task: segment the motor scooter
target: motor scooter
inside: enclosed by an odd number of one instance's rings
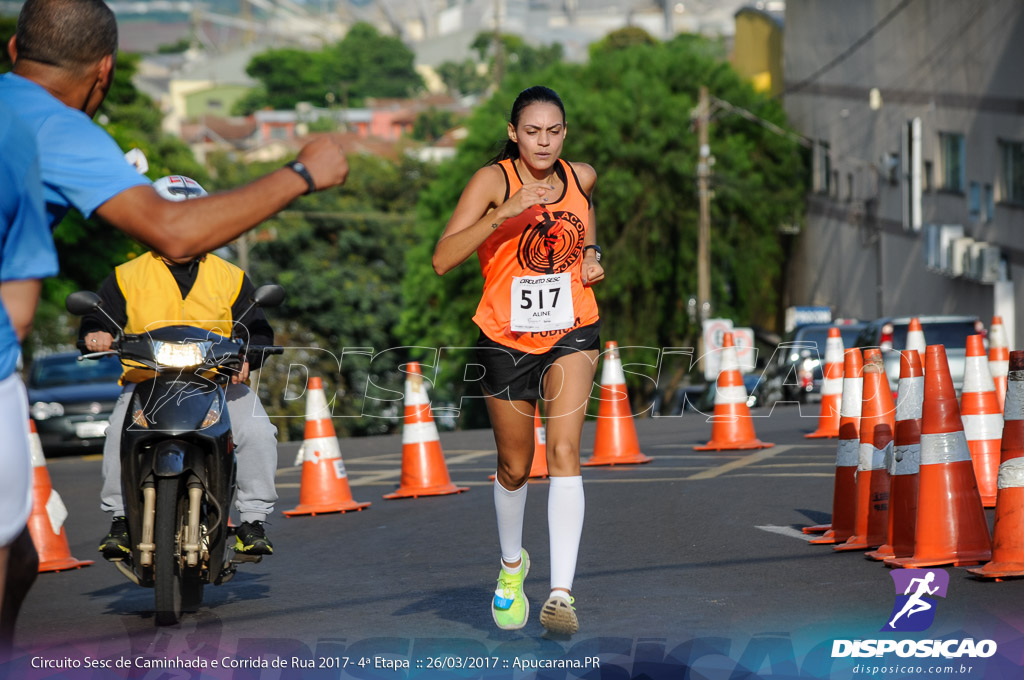
[[[235,489],[236,462],[224,387],[249,357],[283,352],[281,347],[248,345],[243,338],[225,336],[196,327],[181,325],[159,328],[140,334],[118,333],[109,351],[83,354],[83,360],[115,353],[126,368],[144,372],[147,377],[135,385],[122,429],[120,458],[122,486],[131,554],[113,562],[119,571],[137,585],[154,588],[156,625],[176,624],[184,612],[194,612],[201,604],[205,585],[229,582],[241,562],[259,562],[262,556],[248,556],[231,551],[229,513]],[[67,297],[66,307],[72,314],[83,315],[97,310],[104,314],[98,294],[81,290]],[[265,285],[255,290],[250,301],[254,306],[269,307],[280,305],[285,293],[279,285]]]

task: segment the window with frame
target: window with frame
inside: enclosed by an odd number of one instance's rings
[[[963,192],[966,187],[965,140],[964,135],[957,133],[939,133],[940,164],[942,175],[942,190],[957,192]]]
[[[969,218],[974,221],[980,221],[982,216],[981,209],[981,187],[979,183],[975,182],[971,182],[969,187],[968,198],[968,208]]]
[[[1000,165],[999,185],[1000,201],[1005,202],[1024,203],[1024,142],[999,141]]]

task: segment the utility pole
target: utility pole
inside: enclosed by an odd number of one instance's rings
[[[495,90],[500,89],[503,77],[504,65],[504,50],[501,32],[500,18],[501,12],[501,0],[494,0],[494,34],[495,56],[494,74]]]
[[[710,103],[707,86],[701,86],[699,90],[699,98],[696,122],[698,131],[699,151],[697,170],[698,181],[699,213],[697,260],[697,294],[698,340],[697,353],[700,358],[699,364],[703,368],[703,357],[706,351],[703,340],[703,323],[708,317],[710,309],[710,201],[709,184],[711,157],[710,158],[709,134]]]

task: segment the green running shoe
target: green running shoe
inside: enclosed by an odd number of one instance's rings
[[[528,600],[523,590],[523,582],[529,570],[530,560],[527,551],[523,548],[521,568],[518,573],[512,574],[505,571],[504,567],[500,570],[497,587],[494,594],[491,608],[493,620],[499,628],[509,630],[516,630],[524,627],[528,618],[529,610]]]
[[[558,596],[551,596],[542,607],[540,617],[540,622],[548,632],[570,635],[576,633],[579,628],[578,619],[573,605],[575,599],[570,596],[568,600]]]

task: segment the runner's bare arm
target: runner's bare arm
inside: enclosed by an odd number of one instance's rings
[[[592,285],[604,279],[604,269],[599,263],[593,250],[587,250],[582,265],[582,278],[584,285]],[[593,190],[596,184],[596,172],[590,165],[583,163],[573,163],[572,166],[580,181],[581,187],[586,194],[592,198]],[[596,227],[596,213],[592,199],[589,209],[588,229],[584,237],[584,246],[597,244]]]
[[[506,201],[502,202],[505,185],[500,168],[491,164],[477,171],[464,190],[453,214],[439,240],[433,255],[433,266],[438,275],[443,275],[466,260],[502,222],[521,213],[530,206],[547,202],[551,197],[554,187],[548,184],[537,182],[526,184]]]
[[[246,231],[275,214],[308,190],[307,184],[298,173],[288,168],[281,168],[251,183],[233,190],[183,202],[166,201],[150,186],[138,186],[121,192],[102,204],[96,211],[100,217],[161,254],[174,258],[194,257],[211,251],[232,241]],[[300,151],[299,160],[307,167],[319,190],[344,183],[348,173],[347,159],[336,141],[324,137],[310,143]]]

